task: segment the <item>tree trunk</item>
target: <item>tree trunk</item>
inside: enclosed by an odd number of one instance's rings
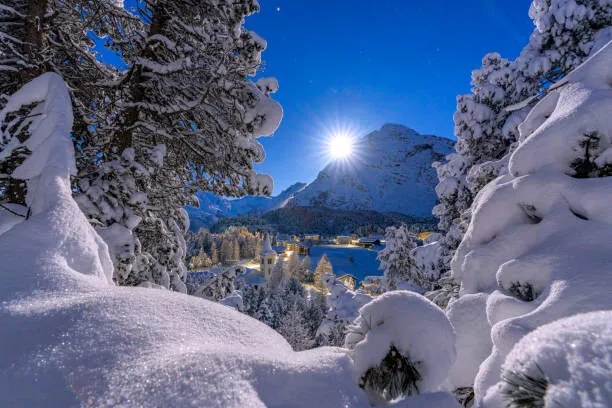
[[[28,59],[31,67],[25,70],[24,75],[24,82],[27,82],[47,71],[47,64],[43,52],[45,47],[44,34],[45,22],[44,20],[48,2],[47,0],[30,0],[29,2],[26,23],[24,28]]]
[[[135,130],[135,126],[140,117],[140,108],[136,106],[130,106],[124,111],[119,131],[115,134],[111,143],[111,148],[114,153],[119,154],[125,149],[133,146],[133,137]],[[130,90],[129,103],[136,104],[144,102],[145,98],[145,89],[144,84],[147,79],[143,74],[147,70],[142,65],[135,63],[131,69],[131,72],[127,75],[128,83],[126,84]],[[159,4],[152,9],[152,21],[148,33],[147,38],[162,33],[169,18],[166,11],[163,6]],[[150,59],[154,57],[154,52],[147,46],[144,47],[140,56],[145,59]]]

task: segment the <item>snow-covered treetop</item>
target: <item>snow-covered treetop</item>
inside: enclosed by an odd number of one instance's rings
[[[594,160],[598,160],[598,152],[604,156],[600,160],[607,160],[612,142],[612,124],[608,116],[612,109],[612,99],[610,95],[610,85],[612,81],[612,42],[610,42],[587,61],[570,73],[564,80],[565,85],[552,91],[538,103],[519,127],[521,136],[521,144],[510,158],[509,169],[513,175],[524,175],[546,167],[553,167],[568,174],[572,173],[571,165],[576,158],[576,152],[580,150],[580,142],[587,134],[595,132],[601,135],[597,148],[591,154]]]
[[[61,177],[70,186],[70,175],[76,174],[72,142],[70,137],[73,121],[72,106],[67,86],[60,76],[54,73],[46,73],[28,83],[9,98],[0,113],[0,139],[7,142],[0,152],[0,161],[6,159],[19,149],[26,149],[29,153],[23,162],[12,173],[12,177],[27,181],[28,189],[26,202],[32,214],[37,214],[48,207],[49,186],[40,180],[56,176]]]
[[[445,379],[455,358],[455,334],[453,328],[441,309],[422,296],[409,291],[392,291],[383,294],[359,309],[359,317],[349,329],[346,339],[346,347],[352,350],[351,354],[355,363],[356,376],[360,376],[370,368],[379,365],[392,346],[415,363],[421,376],[417,384],[420,392],[436,391]]]
[[[608,310],[574,315],[576,316],[558,320],[540,327],[521,339],[508,356],[503,366],[503,379],[490,398],[496,397],[507,402],[519,400],[521,396],[529,392],[521,389],[527,378],[546,383],[545,389],[540,398],[541,403],[546,407],[558,406],[569,407],[607,407],[612,401],[612,390],[609,386],[610,378],[610,353],[612,349],[612,312]]]
[[[22,163],[13,172],[12,177],[27,181],[26,203],[28,207],[28,216],[10,229],[0,226],[3,241],[0,245],[5,252],[0,253],[3,265],[23,282],[13,286],[8,285],[11,297],[24,285],[31,284],[33,270],[45,266],[47,273],[34,279],[37,288],[54,287],[67,275],[89,275],[97,277],[96,283],[110,283],[113,269],[106,245],[94,231],[72,198],[70,178],[75,172],[74,150],[71,138],[71,129],[73,121],[72,106],[66,83],[56,73],[46,73],[32,80],[10,97],[0,112],[1,139],[9,138],[9,142],[0,153],[0,161],[18,149],[25,148],[30,152]],[[36,256],[22,255],[29,250]],[[24,267],[24,273],[18,273],[20,267]],[[26,138],[23,143],[18,136]]]
[[[528,46],[521,53],[518,62],[529,75],[533,77],[543,76],[547,81],[553,81],[577,66],[591,53],[607,43],[612,37],[612,5],[610,0],[534,0],[531,5],[529,13],[537,29],[531,35]]]

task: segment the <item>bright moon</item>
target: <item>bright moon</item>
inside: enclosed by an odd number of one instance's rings
[[[352,154],[353,150],[353,141],[351,137],[345,134],[338,134],[331,137],[329,141],[328,146],[329,153],[332,158],[336,159],[347,158]]]

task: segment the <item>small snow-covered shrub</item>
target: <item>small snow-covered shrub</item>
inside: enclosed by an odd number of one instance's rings
[[[579,315],[559,320],[539,328],[523,338],[513,349],[503,365],[501,380],[488,398],[492,405],[502,400],[502,405],[511,408],[526,407],[608,407],[612,405],[612,388],[609,381],[612,370],[612,311],[598,311]]]
[[[394,291],[385,293],[359,309],[359,316],[349,328],[345,343],[346,347],[350,349],[355,371],[359,385],[368,393],[372,401],[389,400],[415,394],[436,391],[440,385],[444,381],[455,358],[455,334],[453,328],[441,309],[421,295],[407,291]]]
[[[417,382],[422,379],[413,362],[399,352],[395,346],[391,345],[389,351],[379,366],[370,368],[364,373],[360,379],[359,386],[369,392],[380,392],[381,396],[386,400],[392,400],[407,395],[413,395],[419,393]]]
[[[511,371],[503,375],[503,379],[506,387],[503,392],[503,399],[506,400],[507,408],[541,408],[545,407],[544,400],[549,382],[542,370],[535,366],[540,372],[533,376],[522,372]]]
[[[527,282],[526,283],[520,282],[512,282],[507,289],[510,294],[519,299],[525,301],[532,301],[536,299],[539,294],[534,288],[533,285]]]

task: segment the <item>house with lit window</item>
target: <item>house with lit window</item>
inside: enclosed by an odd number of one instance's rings
[[[321,240],[321,236],[318,234],[305,234],[304,237],[304,242],[309,242],[313,244],[316,244],[320,242]]]
[[[351,245],[353,240],[353,237],[351,236],[340,235],[335,238],[335,243],[338,245]]]

